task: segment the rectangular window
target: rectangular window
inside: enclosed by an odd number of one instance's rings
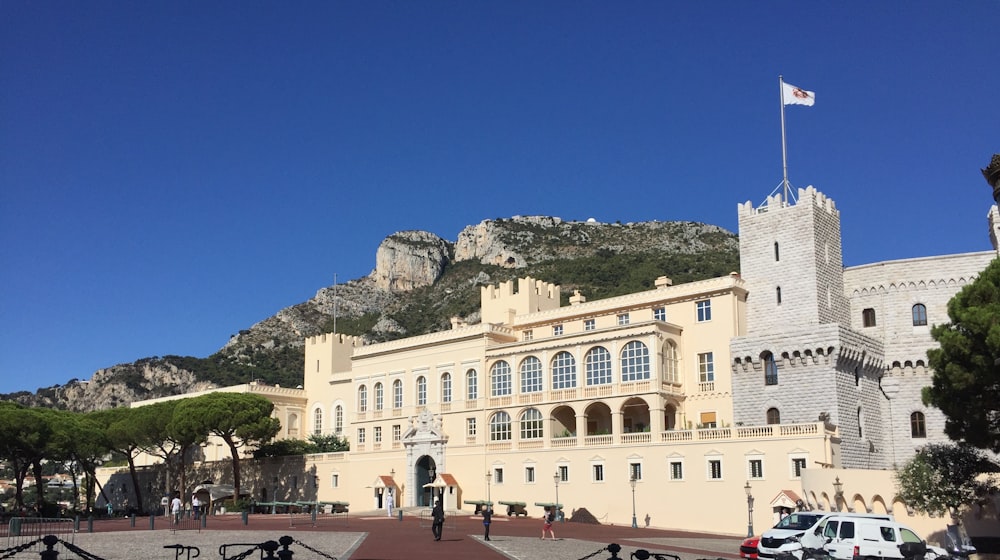
[[[624,313],[617,316],[617,322],[619,326],[624,326],[630,324],[630,318],[628,313]]]
[[[763,479],[763,459],[750,459],[748,462],[748,474],[750,479]]]
[[[604,470],[602,464],[593,465],[593,480],[596,482],[604,482]]]
[[[523,340],[528,341],[534,340],[533,339],[533,331],[531,330],[527,330],[523,332]]]
[[[659,321],[666,321],[666,311],[664,307],[658,307],[653,309],[653,316],[654,320]]]
[[[494,483],[499,484],[503,484],[503,472],[504,472],[502,468],[494,468],[494,472],[493,479]]]
[[[876,326],[876,314],[874,308],[867,308],[862,311],[863,321],[863,327],[872,327]]]
[[[796,478],[800,478],[802,474],[802,470],[806,468],[806,458],[792,458],[792,466],[793,476]]]
[[[382,427],[378,426],[377,426],[373,428],[373,434],[374,442],[379,444],[382,440]]]
[[[560,482],[568,482],[568,466],[564,465],[558,465],[557,468],[557,473],[559,477]]]
[[[642,481],[642,472],[641,463],[630,463],[629,468],[630,480],[634,479],[634,480],[638,481]]]
[[[535,483],[535,469],[533,466],[525,467],[525,483]]]
[[[672,461],[669,463],[670,469],[670,476],[671,480],[683,480],[683,463],[680,461]]]
[[[717,416],[715,412],[701,412],[699,418],[699,427],[709,429],[717,427]]]
[[[553,326],[553,336],[559,336],[563,334],[563,325],[557,325]]]
[[[711,300],[704,300],[696,302],[697,316],[697,321],[702,322],[711,321]]]
[[[467,436],[471,437],[475,437],[477,434],[477,423],[476,418],[467,418]]]
[[[708,461],[709,471],[709,478],[713,480],[722,480],[722,461],[717,459],[713,459]]]
[[[337,473],[333,473],[331,477],[331,485],[334,489],[335,488],[339,487],[339,474]]]
[[[395,443],[401,440],[401,426],[397,424],[392,426],[392,439]]]
[[[361,444],[365,443],[366,439],[366,437],[365,428],[359,428],[357,433],[358,435],[358,443]]]
[[[714,357],[712,352],[698,353],[699,375],[699,383],[709,383],[714,382]]]
[[[595,321],[594,319],[588,319],[584,321],[584,330],[586,331],[590,331],[595,330],[596,326]]]

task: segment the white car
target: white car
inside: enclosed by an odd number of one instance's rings
[[[898,559],[920,556],[927,560],[948,554],[943,549],[927,545],[914,530],[893,520],[866,517],[848,516],[838,514],[824,518],[815,530],[803,536],[803,546],[822,546],[834,560],[881,559]]]
[[[891,514],[842,514],[835,512],[810,511],[806,512],[794,512],[785,517],[776,525],[763,534],[758,544],[758,558],[772,560],[778,553],[789,552],[801,559],[801,550],[799,539],[810,534],[815,534],[816,529],[823,520],[835,515],[872,518],[884,520],[894,520]],[[802,538],[801,546],[809,548],[821,548],[823,543],[814,539]]]

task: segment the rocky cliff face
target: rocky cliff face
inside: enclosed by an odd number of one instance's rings
[[[397,312],[426,317],[451,309],[460,309],[461,319],[471,324],[478,321],[478,286],[495,281],[485,272],[472,270],[472,276],[450,277],[444,274],[450,264],[472,262],[513,271],[554,260],[609,254],[661,252],[672,254],[703,254],[711,252],[729,254],[737,264],[738,240],[734,234],[716,226],[690,222],[646,222],[622,224],[564,221],[556,217],[521,216],[508,219],[488,220],[460,231],[454,244],[428,231],[403,231],[387,237],[376,251],[374,271],[369,275],[340,285],[320,288],[312,299],[286,308],[234,335],[220,351],[211,357],[213,362],[237,364],[242,377],[255,366],[271,371],[282,368],[301,372],[301,364],[293,362],[306,337],[332,331],[334,318],[362,326],[371,338],[382,340],[418,334],[441,327],[434,319],[405,328],[399,324]],[[198,359],[146,358],[131,364],[123,364],[96,371],[89,382],[71,381],[67,385],[43,389],[32,395],[24,393],[5,397],[27,404],[87,411],[125,405],[133,401],[202,390],[212,385],[205,372],[190,371],[184,367],[198,369]],[[415,303],[412,294],[425,288],[435,291]],[[273,357],[283,351],[285,362],[279,365]]]

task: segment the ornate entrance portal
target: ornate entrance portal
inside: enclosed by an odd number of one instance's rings
[[[434,482],[437,475],[445,471],[445,448],[448,436],[443,435],[441,428],[441,420],[426,409],[416,418],[411,418],[409,428],[401,438],[405,449],[408,467],[406,481],[408,489],[413,489],[406,492],[406,506],[420,506],[429,507],[433,505],[433,488],[427,485]]]

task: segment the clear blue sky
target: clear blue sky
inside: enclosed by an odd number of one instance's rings
[[[396,231],[421,228],[453,241],[464,226],[518,214],[607,221],[694,220],[736,230],[736,204],[762,201],[782,180],[778,77],[817,94],[815,107],[787,107],[789,179],[797,188],[811,184],[835,199],[843,217],[845,264],[989,249],[986,215],[992,197],[979,171],[1000,148],[1000,87],[997,1],[937,2],[475,1],[144,2],[3,0],[0,11],[0,392],[30,390],[90,377],[99,368],[160,354],[210,356],[234,334],[333,283],[369,274],[379,242]]]

